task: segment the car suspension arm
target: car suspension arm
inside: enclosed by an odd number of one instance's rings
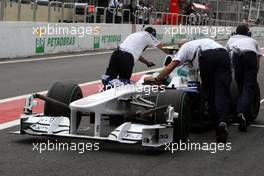
[[[161,110],[166,109],[171,105],[161,105],[163,106],[156,107],[152,109],[147,110],[142,112],[137,112],[137,117],[145,117],[155,112]]]
[[[69,105],[66,104],[58,101],[52,98],[39,94],[34,94],[33,97],[36,98],[40,99],[44,101],[55,105],[58,106],[65,108],[67,110],[71,109],[70,108]]]

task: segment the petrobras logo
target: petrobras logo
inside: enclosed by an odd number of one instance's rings
[[[76,37],[66,36],[63,36],[59,37],[50,37],[44,38],[46,37],[36,38],[35,41],[35,52],[38,53],[45,53],[45,50],[46,48],[59,47],[74,46],[76,42]]]

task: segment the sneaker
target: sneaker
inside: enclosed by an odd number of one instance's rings
[[[227,126],[225,122],[220,122],[218,126],[217,125],[216,133],[216,137],[217,143],[225,143],[227,142],[228,134],[229,134]]]
[[[243,132],[247,132],[247,123],[246,119],[242,113],[239,113],[237,116],[237,120],[239,124],[238,128],[239,130],[239,131]]]

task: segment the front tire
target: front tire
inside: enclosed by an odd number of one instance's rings
[[[179,112],[179,117],[176,119],[174,119],[173,128],[174,128],[173,133],[173,142],[185,141],[188,139],[190,128],[190,113],[189,102],[189,98],[186,92],[181,91],[173,89],[168,89],[164,92],[160,92],[157,97],[156,102],[156,106],[169,105],[173,106],[175,110],[175,112]],[[166,123],[166,117],[164,113],[164,111],[159,111],[155,113],[155,123],[164,124]]]
[[[58,101],[67,105],[68,105],[72,102],[77,100],[83,98],[83,94],[81,89],[78,84],[71,82],[56,82],[49,90],[47,94],[47,97],[54,99]],[[58,117],[62,116],[67,117],[70,119],[71,113],[69,108],[69,110],[65,110],[65,108],[60,107],[48,102],[46,102],[44,106],[44,115],[47,116],[51,116]],[[79,126],[81,120],[81,116],[79,114],[77,117],[77,126]]]

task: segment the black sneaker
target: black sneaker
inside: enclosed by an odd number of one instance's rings
[[[221,122],[217,127],[216,132],[216,137],[217,143],[225,143],[227,142],[228,134],[229,134],[227,126],[225,122]]]
[[[238,128],[239,130],[239,131],[243,132],[247,132],[247,121],[243,114],[241,113],[240,112],[237,116],[237,120],[239,124]]]

